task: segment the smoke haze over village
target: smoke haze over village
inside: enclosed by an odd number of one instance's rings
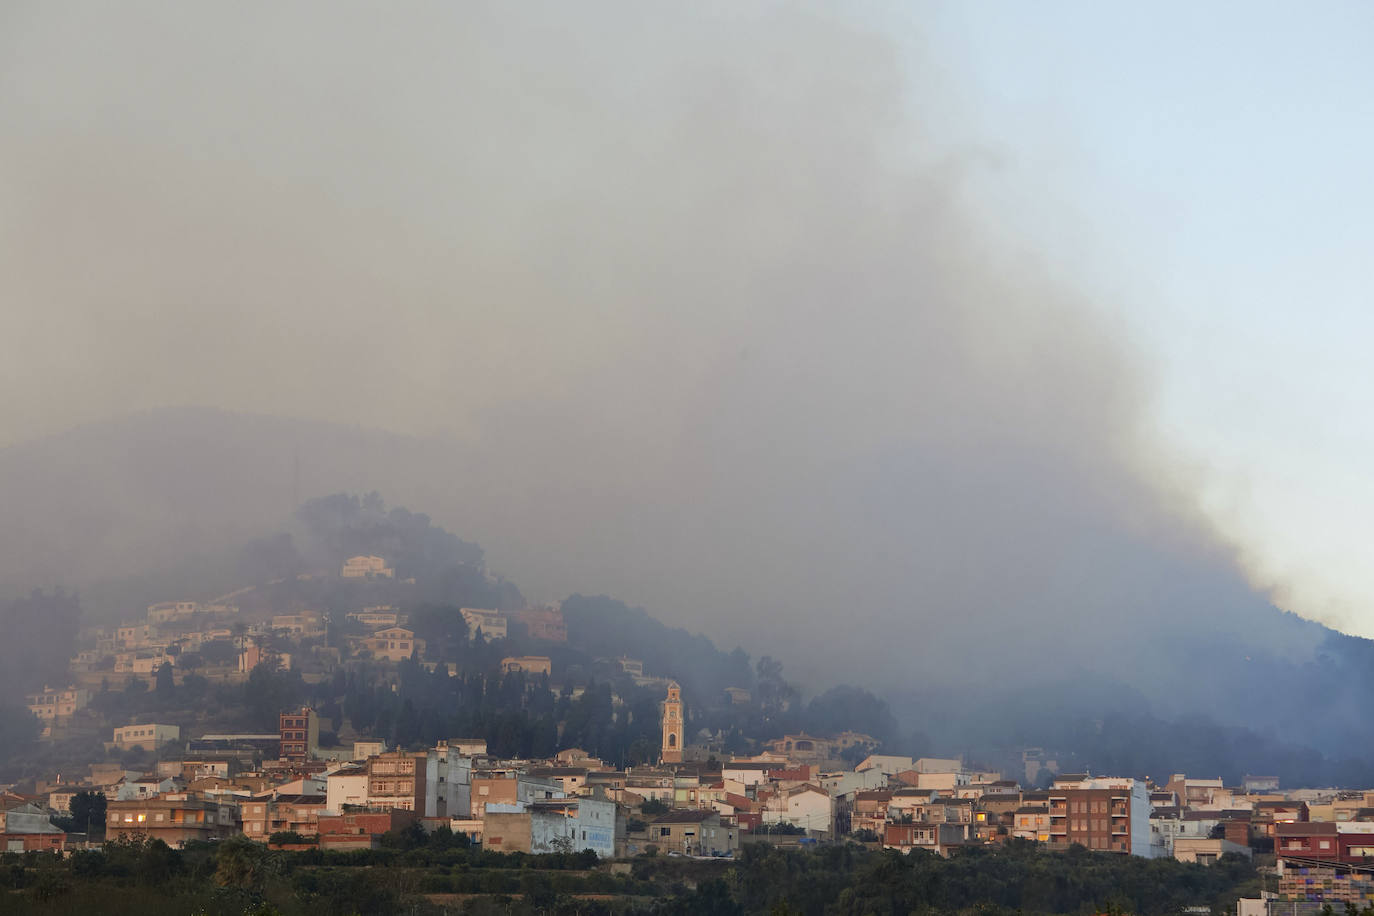
[[[243,4],[228,14],[144,3],[82,9],[11,4],[0,32],[0,266],[13,332],[4,338],[0,377],[13,396],[0,406],[1,482],[32,546],[9,534],[8,587],[94,580],[197,541],[154,530],[177,514],[178,493],[143,499],[176,483],[205,547],[279,523],[296,497],[374,489],[485,545],[489,564],[541,600],[602,591],[648,607],[675,624],[792,659],[794,677],[820,684],[848,677],[899,688],[917,671],[976,678],[1018,652],[1068,654],[1092,670],[1167,679],[1169,661],[1151,651],[1093,658],[1092,647],[1117,636],[1186,626],[1197,650],[1246,654],[1234,637],[1248,628],[1258,650],[1302,656],[1316,637],[1277,621],[1235,546],[1199,510],[1196,471],[1158,431],[1157,370],[1122,318],[1074,281],[1074,265],[1050,262],[968,201],[1004,155],[944,128],[977,93],[922,51],[919,25],[893,12],[841,15],[810,5],[476,4],[424,10]],[[81,489],[33,484],[60,472],[52,433],[158,408],[194,406],[243,412],[262,449],[217,442],[214,413],[141,414],[144,432],[199,418],[208,441],[129,488],[117,467],[95,472]],[[118,507],[100,558],[32,537],[81,525],[78,503]],[[72,521],[49,527],[35,493],[71,501]],[[309,420],[296,430],[254,416]]]
[[[1374,4],[1338,0],[1309,4],[746,0],[742,2],[176,3],[0,2],[0,780],[0,910],[36,914],[719,914],[1374,915],[1374,604],[1369,252],[1374,250]]]

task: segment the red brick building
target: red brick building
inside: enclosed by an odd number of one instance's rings
[[[1296,859],[1353,865],[1374,865],[1374,832],[1367,832],[1372,824],[1321,822],[1280,822],[1274,824],[1275,854],[1282,859],[1292,860]]]
[[[1070,776],[1057,779],[1049,792],[1049,842],[1051,847],[1066,848],[1077,843],[1090,849],[1146,856],[1151,855],[1148,793],[1143,782],[1128,778]]]
[[[281,713],[279,719],[280,748],[279,755],[281,759],[296,762],[305,762],[318,746],[319,725],[316,713],[308,707],[304,707],[297,711]]]
[[[382,835],[388,832],[402,829],[419,820],[419,815],[412,811],[395,809],[384,811],[364,811],[318,817],[319,848],[340,850],[377,848]]]
[[[62,830],[52,824],[46,812],[33,803],[10,796],[0,804],[0,852],[61,851],[65,849],[66,835]]]

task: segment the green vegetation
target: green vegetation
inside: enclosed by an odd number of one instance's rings
[[[1003,848],[971,849],[948,860],[926,853],[873,852],[853,844],[802,851],[750,843],[734,861],[704,861],[664,856],[640,857],[615,875],[589,853],[539,856],[485,852],[454,836],[397,836],[382,849],[347,853],[274,851],[241,838],[174,851],[159,841],[110,843],[101,851],[80,851],[65,860],[48,854],[8,855],[0,859],[0,911],[31,916],[81,913],[215,916],[323,914],[457,913],[564,914],[797,914],[801,916],[864,916],[868,914],[1071,914],[1113,912],[1150,916],[1177,913],[1182,906],[1206,906],[1219,913],[1259,886],[1250,862],[1230,857],[1211,867],[1090,852],[1079,847],[1056,854],[1022,841]]]
[[[92,839],[101,838],[105,835],[105,822],[107,807],[107,797],[98,791],[81,791],[72,796],[69,806],[69,815],[55,818],[54,822],[56,826],[70,833],[88,834]]]

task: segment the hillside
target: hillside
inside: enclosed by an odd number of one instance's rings
[[[1374,759],[1374,722],[1368,712],[1374,691],[1374,645],[1279,611],[1198,562],[1173,581],[1152,580],[1151,547],[1124,545],[1121,578],[1149,613],[1118,611],[1088,619],[1005,614],[1002,627],[958,620],[932,628],[935,608],[919,618],[872,607],[861,592],[847,609],[824,602],[780,611],[747,609],[768,581],[735,587],[702,566],[684,589],[721,595],[712,605],[665,615],[669,628],[638,612],[618,622],[613,632],[633,635],[627,650],[650,656],[675,652],[683,640],[672,625],[733,645],[731,619],[748,622],[750,654],[786,659],[789,678],[813,694],[844,681],[870,687],[887,696],[905,734],[917,730],[944,746],[991,747],[1009,738],[1032,743],[1054,734],[1083,735],[1078,724],[1135,716],[1162,723],[1201,719],[1250,730],[1267,741],[1307,745],[1329,756]],[[168,597],[211,597],[243,584],[246,543],[293,527],[291,504],[329,493],[380,491],[391,504],[422,508],[455,535],[453,549],[479,538],[488,549],[484,561],[536,596],[549,590],[526,582],[566,581],[542,567],[574,568],[585,551],[546,532],[532,492],[506,503],[514,483],[494,486],[458,444],[326,424],[185,408],[140,414],[0,451],[0,592],[11,597],[57,583],[80,592],[86,619],[113,620]],[[588,554],[585,581],[606,565]],[[617,581],[580,590],[587,594],[617,590]],[[668,602],[676,584],[660,581],[654,585]],[[912,568],[910,589],[919,595],[922,571]],[[738,543],[722,530],[719,547]],[[1043,600],[1026,591],[1028,609]]]

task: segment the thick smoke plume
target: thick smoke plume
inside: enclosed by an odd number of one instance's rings
[[[609,591],[686,626],[790,660],[789,674],[805,683],[841,679],[893,686],[1087,669],[1170,681],[1170,670],[1229,647],[1260,609],[1229,552],[1195,516],[1150,433],[1150,375],[1113,326],[1032,259],[995,242],[960,201],[981,157],[952,144],[943,126],[950,86],[914,54],[909,21],[869,9],[861,19],[796,4],[631,4],[318,5],[8,4],[0,30],[0,256],[11,333],[0,339],[1,428],[11,441],[135,410],[188,403],[392,430],[419,438],[353,452],[296,442],[305,493],[374,489],[485,545],[491,562],[536,597]],[[223,474],[286,517],[290,454],[244,454],[242,443],[208,442],[177,460],[188,473]],[[1180,651],[1136,653],[1131,639],[1150,630]],[[132,529],[102,541],[154,550],[157,538]],[[241,505],[196,530],[229,529]],[[281,476],[241,481],[257,460]],[[185,518],[173,502],[157,518]]]

